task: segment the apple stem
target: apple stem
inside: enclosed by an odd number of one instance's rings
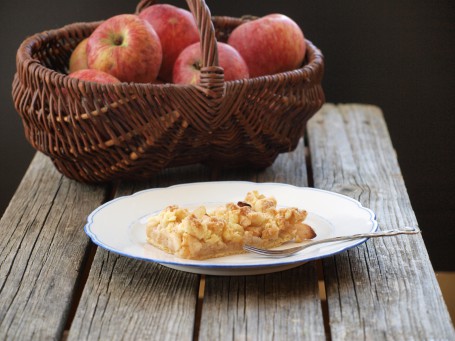
[[[118,46],[122,45],[123,41],[123,37],[121,36],[116,36],[114,39],[114,43],[117,47]]]
[[[193,67],[197,70],[201,70],[202,66],[200,62],[201,61],[196,61],[193,65]]]

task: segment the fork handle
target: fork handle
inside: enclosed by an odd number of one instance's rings
[[[358,239],[383,237],[390,236],[394,236],[402,234],[417,234],[421,232],[420,230],[413,227],[402,227],[404,228],[367,233],[356,234],[347,236],[341,236],[330,238],[312,241],[305,244],[302,247],[306,248],[315,245],[330,242],[345,241]]]
[[[326,243],[331,242],[346,241],[358,239],[392,236],[403,234],[416,234],[420,233],[420,230],[414,227],[402,227],[404,228],[376,232],[356,234],[347,236],[341,236],[330,238],[318,240],[310,241],[302,245],[285,249],[276,250],[270,249],[262,249],[247,245],[244,245],[244,249],[247,251],[257,253],[263,255],[274,257],[287,257],[314,245]]]

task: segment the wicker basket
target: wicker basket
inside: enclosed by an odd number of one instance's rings
[[[31,36],[22,43],[17,54],[17,71],[13,83],[13,95],[15,106],[22,119],[26,137],[33,147],[49,156],[58,170],[69,178],[84,182],[103,182],[121,178],[145,179],[167,167],[201,163],[221,167],[247,167],[262,168],[271,165],[279,153],[293,150],[303,134],[307,121],[323,104],[324,96],[321,86],[323,71],[323,55],[311,42],[307,41],[307,52],[304,65],[296,70],[263,77],[225,82],[222,68],[218,67],[216,41],[226,41],[232,29],[252,18],[212,17],[204,0],[186,0],[200,30],[203,64],[200,85],[150,84],[123,83],[117,84],[100,84],[82,81],[67,77],[70,53],[82,39],[90,35],[99,23],[78,23]],[[139,2],[137,12],[156,2],[148,0]]]

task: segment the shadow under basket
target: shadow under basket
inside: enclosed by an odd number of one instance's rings
[[[305,60],[301,68],[273,75],[225,82],[222,68],[218,66],[216,41],[225,42],[234,28],[254,18],[211,17],[204,0],[186,0],[200,31],[203,61],[200,84],[192,85],[123,83],[117,84],[102,84],[83,81],[67,77],[70,54],[80,41],[89,35],[100,23],[77,23],[31,36],[22,43],[17,53],[17,71],[13,83],[13,97],[16,108],[22,119],[26,137],[33,147],[49,156],[58,170],[66,176],[81,182],[97,183],[120,179],[147,179],[164,168],[199,163],[221,167],[240,167],[263,168],[272,164],[279,153],[293,151],[302,136],[307,122],[325,102],[321,84],[324,66],[322,53],[308,40]],[[136,7],[138,12],[155,1],[143,1]]]

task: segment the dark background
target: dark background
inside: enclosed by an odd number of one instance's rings
[[[308,39],[312,40],[324,53],[326,61],[326,72],[323,84],[328,102],[341,103],[353,102],[374,104],[382,108],[385,116],[413,206],[434,266],[436,270],[455,270],[453,247],[455,243],[454,221],[455,205],[455,150],[454,135],[455,121],[454,80],[455,6],[453,1],[403,0],[341,1],[317,0],[251,0],[238,2],[206,0],[213,15],[241,16],[247,14],[260,16],[273,12],[286,14],[298,22]],[[22,41],[29,35],[75,22],[102,20],[116,14],[134,11],[136,3],[125,0],[75,0],[8,1],[0,0],[0,82],[0,158],[1,166],[0,189],[0,215],[4,211],[34,153],[25,139],[20,119],[14,109],[11,98],[11,84],[15,68],[15,52]],[[180,6],[186,6],[183,0],[166,2]]]

